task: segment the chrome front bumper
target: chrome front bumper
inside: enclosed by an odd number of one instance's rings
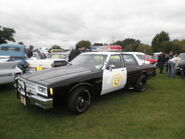
[[[21,97],[25,99],[25,103],[23,104],[27,105],[27,103],[33,105],[40,107],[44,109],[49,109],[53,108],[53,98],[46,98],[36,95],[34,95],[26,93],[22,90],[20,91],[19,89],[19,95],[20,93]]]

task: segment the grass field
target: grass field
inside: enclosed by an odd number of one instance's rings
[[[0,97],[0,138],[4,139],[7,138],[32,138],[30,139],[39,138],[77,138],[81,139],[92,138],[126,138],[133,139],[137,138],[142,139],[148,139],[153,138],[158,139],[185,139],[185,81],[177,77],[176,79],[168,79],[164,73],[148,81],[148,87],[146,91],[142,93],[137,93],[130,91],[126,92],[120,91],[105,95],[95,100],[86,113],[79,115],[73,115],[68,112],[65,107],[61,108],[56,108],[48,111],[32,106],[24,107],[16,97],[13,87],[10,85],[1,86]]]

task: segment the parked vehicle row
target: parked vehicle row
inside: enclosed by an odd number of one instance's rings
[[[25,49],[23,45],[11,44],[1,44],[0,46],[0,50],[1,60],[6,61],[17,61],[17,67],[19,67],[23,72],[23,73],[27,72],[31,72],[35,71],[40,70],[57,67],[62,66],[64,66],[68,64],[68,59],[69,53],[59,52],[55,52],[49,53],[46,59],[37,59],[37,56],[34,55],[32,58],[27,58],[26,56]],[[151,63],[144,59],[145,54],[140,52],[127,52],[127,54],[133,54],[133,55],[137,60],[139,65],[147,64]],[[118,48],[115,46],[114,46],[114,47]]]
[[[19,74],[43,69],[56,67],[63,66],[68,64],[68,57],[69,53],[55,52],[49,54],[47,58],[48,59],[38,59],[35,57],[34,57],[30,59],[26,57],[25,47],[23,45],[11,44],[1,44],[0,47],[0,74],[1,78],[0,84],[13,82],[15,77]]]

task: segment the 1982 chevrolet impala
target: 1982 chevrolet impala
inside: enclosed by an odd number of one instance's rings
[[[60,102],[65,100],[67,104],[68,109],[73,113],[78,114],[86,111],[90,105],[92,98],[106,94],[126,87],[131,87],[140,92],[144,91],[146,87],[146,82],[149,77],[155,76],[156,72],[155,67],[149,64],[143,65],[138,65],[137,61],[132,54],[124,54],[124,52],[89,52],[87,53],[82,53],[66,66],[47,70],[34,72],[31,74],[25,74],[18,78],[17,83],[17,92],[18,98],[21,98],[21,102],[26,105],[29,104],[38,106],[44,109],[52,108]]]

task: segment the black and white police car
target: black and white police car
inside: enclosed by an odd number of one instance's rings
[[[26,105],[30,104],[38,106],[44,109],[54,108],[57,104],[66,100],[68,108],[71,112],[76,114],[81,113],[86,111],[90,105],[92,98],[106,94],[126,87],[133,87],[135,90],[140,92],[145,90],[146,86],[147,79],[150,77],[155,76],[156,70],[154,66],[149,64],[140,66],[137,61],[132,54],[124,54],[124,52],[86,52],[88,53],[83,53],[78,56],[70,63],[66,66],[57,68],[34,72],[32,74],[24,75],[20,76],[17,81],[17,90],[18,98],[21,98],[21,102]]]

